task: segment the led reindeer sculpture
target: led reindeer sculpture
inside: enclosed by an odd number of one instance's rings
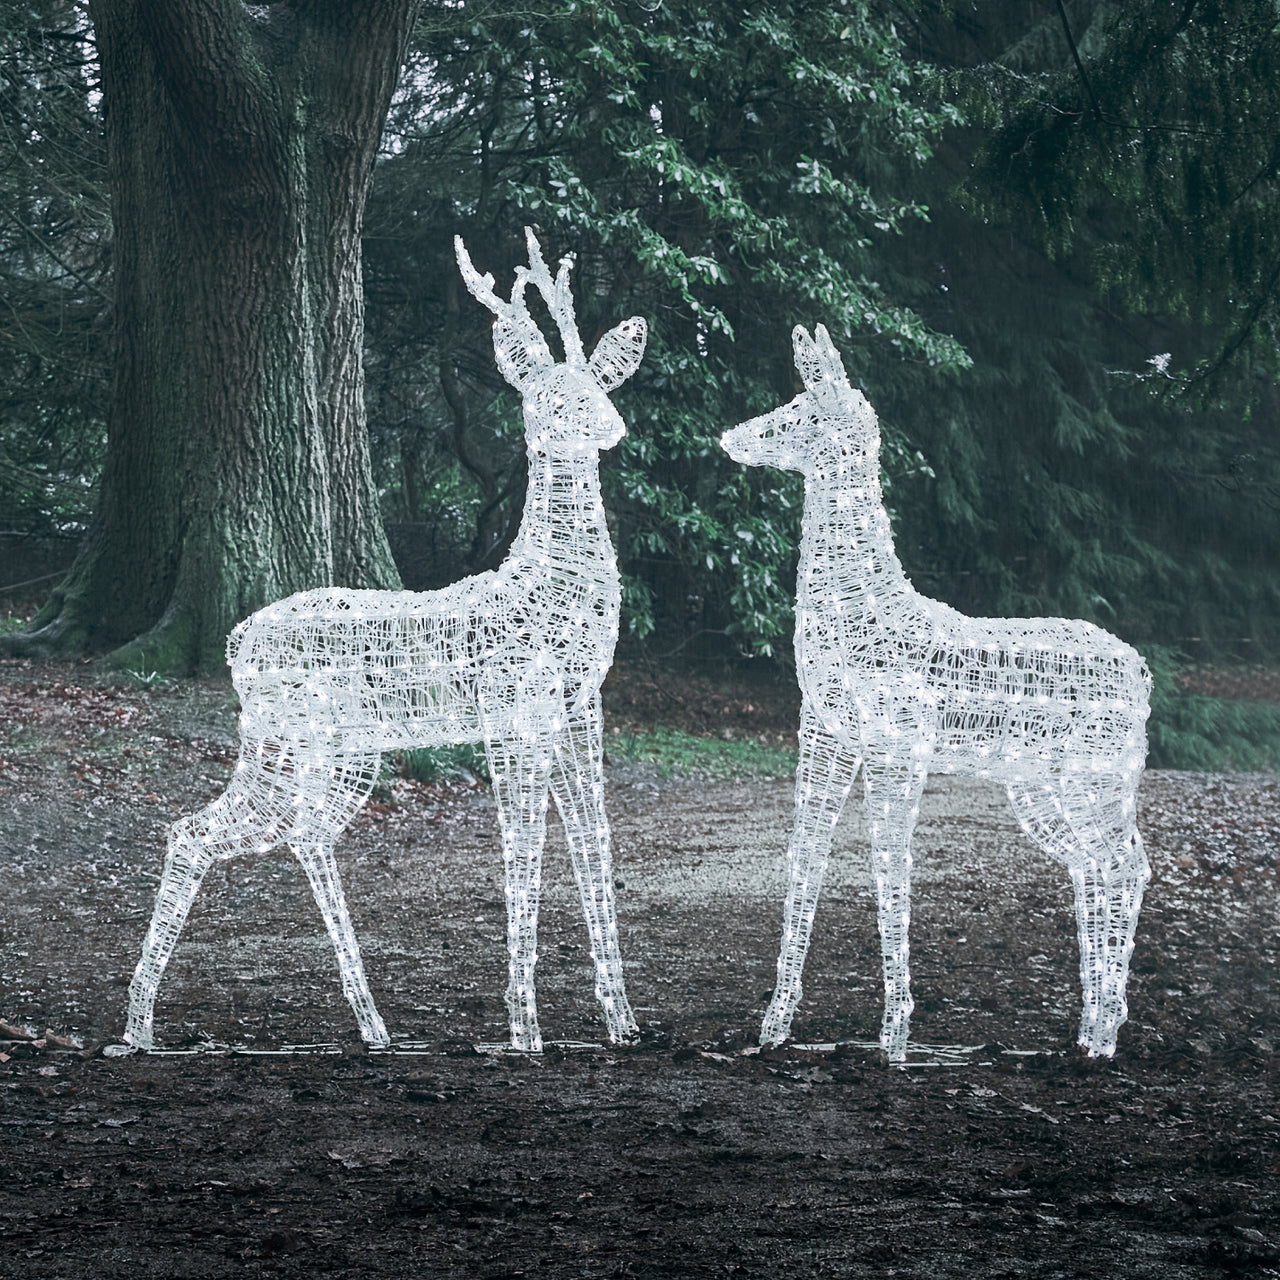
[[[331,589],[302,592],[258,612],[233,631],[227,652],[242,705],[240,762],[224,796],[174,826],[152,921],[132,984],[126,1039],[140,1048],[152,1045],[155,992],[203,877],[213,861],[288,843],[304,868],[336,949],[343,987],[367,1043],[385,1046],[389,1038],[369,991],[333,856],[333,843],[369,796],[384,750],[483,740],[497,801],[507,884],[510,1040],[517,1050],[541,1050],[534,984],[540,875],[548,789],[562,815],[590,935],[599,998],[611,1041],[634,1038],[637,1028],[625,993],[616,922],[609,834],[603,797],[600,686],[613,660],[621,586],[600,495],[597,455],[618,442],[626,427],[607,395],[635,371],[643,353],[647,328],[641,318],[627,319],[603,337],[588,361],[576,327],[566,258],[553,281],[530,232],[530,267],[518,269],[510,302],[495,295],[492,275],[478,276],[459,238],[455,247],[466,286],[495,315],[494,344],[498,367],[523,396],[529,464],[528,494],[518,537],[501,567],[429,593]],[[567,358],[558,364],[523,301],[530,282],[540,291],[560,331]]]
[[[726,432],[721,444],[735,460],[803,472],[805,489],[795,640],[802,705],[794,826],[789,848],[790,879],[775,990],[762,1027],[762,1044],[785,1040],[801,993],[800,980],[833,832],[860,765],[863,769],[886,993],[881,1043],[891,1061],[904,1060],[910,1010],[908,939],[912,834],[928,770],[999,779],[1023,828],[1043,851],[1066,866],[1075,889],[1085,1010],[1078,1038],[1090,1055],[1111,1056],[1127,1012],[1125,991],[1135,925],[1149,870],[1135,822],[1135,793],[1145,762],[1150,677],[1139,653],[1086,621],[971,619],[914,591],[895,555],[879,480],[879,434],[875,412],[849,381],[829,336],[819,325],[812,340],[801,327],[793,333],[795,358],[807,389],[787,405]]]

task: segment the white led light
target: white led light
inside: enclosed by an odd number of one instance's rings
[[[806,486],[797,598],[796,656],[802,703],[794,827],[788,854],[790,877],[775,990],[762,1027],[762,1044],[785,1040],[801,993],[801,975],[836,822],[861,765],[870,825],[886,998],[881,1042],[891,1061],[904,1060],[912,1002],[909,985],[910,846],[927,771],[969,774],[1003,781],[1019,823],[1042,850],[1067,868],[1075,890],[1084,1004],[1079,1040],[1090,1055],[1113,1055],[1118,1027],[1127,1019],[1126,984],[1135,926],[1149,869],[1135,821],[1135,792],[1145,764],[1151,678],[1139,653],[1090,623],[1055,619],[972,619],[915,592],[896,557],[879,487],[879,423],[864,395],[852,388],[826,329],[819,324],[812,338],[799,326],[793,331],[794,354],[806,388],[791,404],[725,432],[721,445],[739,462],[800,470]]]
[[[644,320],[633,316],[604,335],[588,361],[577,330],[566,258],[553,281],[532,232],[527,232],[530,266],[518,268],[510,302],[496,296],[492,275],[479,276],[459,238],[455,247],[466,287],[495,314],[494,343],[498,366],[523,397],[529,462],[528,494],[520,531],[500,568],[428,593],[333,589],[302,592],[257,613],[234,629],[227,653],[242,704],[240,763],[226,793],[199,813],[173,824],[152,923],[131,986],[127,1041],[149,1048],[157,988],[204,875],[213,861],[288,842],[307,873],[336,950],[343,986],[366,1042],[385,1046],[388,1036],[370,993],[333,855],[333,843],[369,796],[383,751],[483,740],[497,800],[508,907],[508,1006],[513,1047],[541,1050],[534,986],[540,874],[548,791],[562,816],[592,944],[597,992],[611,1041],[631,1040],[638,1032],[625,992],[617,935],[609,830],[603,798],[600,686],[612,663],[620,605],[620,581],[600,495],[598,454],[621,440],[626,427],[607,395],[635,372],[648,335]],[[567,360],[556,363],[523,298],[530,282],[540,292],[560,332]]]

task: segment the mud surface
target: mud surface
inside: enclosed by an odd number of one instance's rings
[[[790,781],[666,779],[633,766],[612,767],[609,791],[628,988],[646,1037],[637,1049],[601,1047],[585,938],[563,841],[554,822],[546,851],[538,991],[544,1036],[579,1043],[532,1059],[475,1050],[504,1038],[505,927],[493,806],[484,788],[398,783],[345,837],[338,856],[373,990],[398,1049],[366,1053],[339,990],[332,953],[301,873],[286,852],[212,871],[160,991],[156,1034],[174,1053],[104,1057],[123,1029],[126,986],[151,909],[168,823],[221,792],[234,754],[234,710],[227,687],[121,688],[94,684],[83,667],[0,666],[0,1020],[0,1277],[322,1275],[399,1276],[1280,1276],[1280,992],[1276,980],[1280,775],[1147,774],[1139,814],[1155,874],[1140,921],[1127,1024],[1114,1062],[1086,1062],[1073,1046],[1078,1010],[1074,925],[1066,876],[1033,852],[995,787],[942,777],[929,783],[918,833],[912,942],[917,1046],[906,1070],[886,1069],[873,1047],[880,1018],[879,959],[861,820],[852,805],[837,838],[795,1029],[800,1046],[750,1053],[773,977],[791,796]],[[637,674],[610,690],[613,722],[639,726],[655,718],[776,735],[792,713],[786,686],[657,681]]]

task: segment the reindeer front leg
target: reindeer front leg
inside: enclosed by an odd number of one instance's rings
[[[289,778],[295,792],[289,844],[305,873],[335,950],[342,990],[353,1010],[364,1042],[382,1048],[391,1042],[368,985],[359,946],[346,902],[333,850],[334,842],[367,800],[379,772],[380,756],[376,753],[338,751],[332,755],[317,752],[313,744],[308,760],[287,752],[281,754],[278,765],[282,778]]]
[[[595,994],[602,1007],[609,1038],[614,1043],[632,1042],[639,1033],[625,990],[618,935],[611,854],[610,830],[605,810],[604,795],[601,706],[598,692],[584,713],[574,718],[555,740],[555,762],[551,775],[551,791],[563,822],[582,901],[596,972]]]
[[[544,843],[552,751],[547,735],[528,733],[524,735],[486,737],[486,749],[501,831],[508,927],[509,981],[506,994],[512,1047],[519,1051],[542,1052],[542,1041],[537,1015],[534,979],[540,887],[541,857]]]
[[[794,824],[788,850],[789,878],[775,988],[761,1028],[760,1044],[777,1045],[789,1037],[792,1018],[802,994],[801,977],[809,945],[816,907],[836,828],[861,760],[841,746],[818,722],[806,698],[803,708],[799,736],[800,751],[796,777]]]

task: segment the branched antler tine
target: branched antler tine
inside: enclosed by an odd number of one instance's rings
[[[561,261],[555,282],[553,303],[551,309],[561,335],[568,363],[575,366],[584,366],[586,362],[585,352],[578,328],[574,304],[569,281],[573,262],[572,256],[566,256]]]
[[[459,268],[465,284],[474,297],[498,316],[509,315],[510,306],[497,295],[494,289],[495,282],[492,274],[486,273],[482,276],[475,268],[460,235],[455,237],[455,253]]]
[[[570,365],[582,367],[586,362],[582,342],[578,330],[569,280],[574,259],[570,256],[561,259],[557,275],[553,281],[532,228],[525,228],[530,262],[529,278],[539,290],[556,324],[564,346],[567,361]]]
[[[553,300],[551,304],[556,311],[565,315],[576,325],[576,318],[570,284],[570,274],[575,261],[572,255],[567,255],[561,259],[554,283]]]
[[[510,306],[510,311],[528,319],[529,314],[525,300],[525,292],[530,281],[530,273],[524,266],[516,268]]]
[[[549,307],[552,305],[554,287],[536,235],[531,227],[525,227],[527,251],[529,259],[529,277],[538,289]]]

